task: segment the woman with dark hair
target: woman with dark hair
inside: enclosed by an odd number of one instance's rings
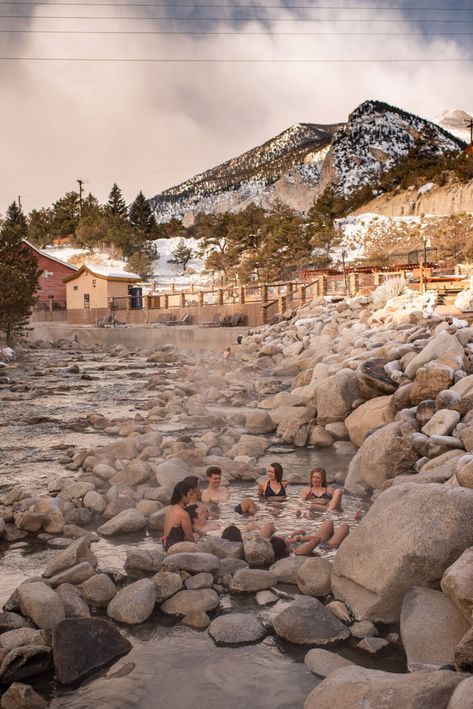
[[[189,513],[184,510],[185,506],[190,502],[189,498],[193,489],[191,485],[183,481],[177,484],[173,491],[171,499],[171,505],[167,511],[165,516],[164,529],[164,535],[162,539],[165,551],[168,551],[171,546],[179,542],[186,541],[195,541],[192,529],[192,525]]]
[[[221,538],[232,542],[242,542],[242,536],[241,532],[238,527],[234,525],[230,525],[224,529],[222,533]]]
[[[199,535],[203,535],[210,531],[218,530],[218,525],[214,522],[208,522],[210,514],[208,507],[201,503],[193,503],[185,507],[185,511],[189,514],[193,530],[193,531]]]
[[[317,467],[311,471],[309,481],[309,487],[304,489],[301,494],[302,499],[311,502],[315,505],[330,511],[335,510],[341,510],[341,506],[342,490],[327,486],[325,468]]]
[[[268,479],[266,483],[258,483],[258,496],[262,498],[279,498],[279,500],[286,498],[286,487],[287,483],[283,481],[283,467],[278,463],[272,463],[268,468],[267,475],[268,473]]]

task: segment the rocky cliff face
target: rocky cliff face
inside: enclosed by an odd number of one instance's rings
[[[379,174],[392,167],[407,154],[418,141],[422,140],[423,148],[432,154],[461,150],[464,143],[443,128],[402,110],[377,101],[366,101],[352,112],[346,124],[321,125],[317,124],[297,124],[266,143],[197,176],[152,198],[150,202],[159,222],[166,222],[173,218],[184,219],[186,224],[191,224],[196,213],[238,212],[253,203],[268,210],[277,199],[301,212],[308,211],[315,199],[330,185],[340,194],[348,195],[364,186],[374,185]]]
[[[465,184],[454,181],[444,186],[440,186],[433,183],[427,183],[418,189],[412,188],[395,193],[384,194],[377,197],[352,214],[373,213],[390,217],[409,216],[422,216],[426,215],[439,216],[453,216],[465,213],[473,213],[473,180]]]

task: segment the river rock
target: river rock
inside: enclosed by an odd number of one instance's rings
[[[47,702],[28,685],[17,682],[14,682],[2,696],[0,703],[1,709],[45,709],[47,706]]]
[[[31,628],[31,624],[27,620],[17,613],[4,611],[5,612],[0,612],[0,633],[3,633],[12,630],[20,628]]]
[[[230,613],[220,616],[212,621],[209,627],[209,634],[217,645],[230,645],[253,644],[258,642],[264,638],[266,634],[266,630],[260,621],[254,616],[250,614],[236,613]]]
[[[31,628],[21,628],[13,630],[0,634],[0,647],[4,650],[8,651],[26,645],[44,645],[45,643],[41,631]]]
[[[363,639],[367,637],[374,637],[378,635],[378,632],[375,625],[369,621],[359,621],[352,624],[350,630],[352,636],[359,639]]]
[[[7,683],[25,679],[47,671],[51,665],[51,648],[43,645],[26,645],[10,650],[1,663],[0,668],[0,682]]]
[[[118,472],[110,479],[110,484],[119,486],[123,485],[131,487],[134,487],[147,481],[153,476],[153,471],[150,465],[143,461],[135,461],[127,465],[125,469]]]
[[[108,575],[101,573],[103,574],[98,574],[89,579],[82,584],[82,590],[84,598],[91,607],[98,608],[106,608],[112,599],[116,596],[117,592],[115,585]]]
[[[454,655],[455,659],[455,664],[459,670],[471,673],[473,669],[473,628],[469,627],[465,634],[460,640],[456,646]]]
[[[432,399],[427,399],[422,401],[417,405],[416,410],[416,418],[422,426],[428,423],[435,414],[437,410],[436,402]]]
[[[167,552],[167,556],[170,556],[174,554],[183,553],[194,553],[200,550],[196,542],[184,541],[182,542],[178,542],[174,544],[169,548]]]
[[[255,411],[248,415],[246,419],[246,429],[249,434],[264,434],[273,432],[276,428],[276,425],[270,415],[265,411]]]
[[[405,435],[402,430],[402,425],[399,420],[381,427],[366,438],[358,452],[357,457],[360,472],[361,480],[371,488],[378,489],[382,487],[386,480],[390,479],[400,474],[414,470],[414,465],[417,459],[417,454],[413,447],[409,436]]]
[[[243,552],[243,544],[239,542],[234,542],[217,537],[209,537],[198,542],[198,550],[207,553],[213,554],[220,559],[228,558],[241,559]]]
[[[386,371],[385,366],[388,360],[380,359],[369,359],[359,364],[356,373],[358,380],[358,386],[361,393],[364,398],[378,397],[380,395],[389,395],[395,392],[397,385]]]
[[[169,506],[166,506],[161,509],[157,511],[152,513],[148,518],[147,523],[149,529],[153,531],[157,531],[162,532],[164,528],[165,517]]]
[[[455,336],[444,331],[435,335],[426,345],[421,352],[411,359],[405,369],[406,376],[410,379],[414,379],[419,368],[429,362],[435,360],[455,370],[462,367],[464,356],[464,351],[462,346]]]
[[[181,619],[181,624],[186,626],[191,627],[197,630],[204,630],[210,625],[210,620],[208,616],[205,612],[199,611],[195,611],[189,613]]]
[[[53,588],[65,583],[70,584],[80,584],[95,575],[94,567],[88,562],[82,562],[57,574],[49,579],[48,582]]]
[[[451,695],[464,676],[447,671],[423,672],[408,674],[389,673],[356,666],[351,666],[337,670],[315,687],[305,700],[304,709],[354,709],[360,707],[391,709],[419,709],[426,707],[445,708]]]
[[[332,590],[336,598],[345,602],[352,611],[356,619],[386,622],[396,622],[399,618],[402,601],[405,593],[412,585],[430,585],[438,582],[447,568],[460,556],[466,547],[473,545],[473,490],[449,487],[440,484],[420,485],[407,484],[390,488],[381,494],[360,523],[343,542],[335,557],[332,578]],[[389,544],[380,544],[380,540],[390,540]]]
[[[230,589],[234,592],[254,592],[267,589],[273,587],[277,582],[276,577],[269,571],[257,569],[248,569],[244,568],[235,572],[230,585]]]
[[[360,393],[356,373],[350,369],[343,369],[335,374],[317,383],[315,390],[315,400],[317,407],[317,419],[319,423],[325,424],[340,421],[344,421],[352,411],[354,402],[360,398]]]
[[[57,553],[49,563],[43,572],[43,576],[47,578],[57,574],[65,569],[68,569],[82,562],[89,562],[96,565],[96,558],[90,547],[90,542],[84,537],[71,542],[63,551]]]
[[[201,552],[195,553],[178,553],[166,557],[163,564],[163,569],[170,571],[186,571],[193,574],[204,572],[215,574],[219,571],[220,561],[215,555]]]
[[[327,603],[325,607],[336,617],[347,625],[351,622],[351,616],[345,604],[340,601],[332,601],[329,603]]]
[[[84,617],[90,617],[90,612],[88,607],[83,598],[81,590],[78,587],[68,583],[63,583],[56,588],[56,592],[62,600],[64,607],[66,617],[75,617],[79,618]]]
[[[65,618],[65,613],[63,604],[58,594],[49,587],[46,583],[40,582],[31,582],[20,585],[17,590],[19,606],[24,615],[28,617],[40,628],[45,629],[52,629],[56,623]]]
[[[271,591],[267,590],[263,590],[257,592],[255,596],[256,603],[261,607],[265,606],[270,605],[278,601],[278,596]]]
[[[391,407],[391,396],[380,396],[371,399],[357,407],[345,420],[345,423],[351,442],[356,446],[360,448],[369,430],[378,426],[382,426],[393,421],[394,417],[394,413]]]
[[[83,498],[87,492],[94,490],[94,485],[91,483],[83,481],[76,481],[64,487],[61,491],[58,496],[60,498],[71,502]]]
[[[227,558],[225,559],[221,559],[220,564],[219,572],[219,577],[222,577],[226,575],[232,575],[238,570],[244,568],[249,568],[247,562],[241,559]]]
[[[125,569],[135,569],[143,571],[152,572],[156,573],[160,570],[166,557],[165,553],[157,549],[145,549],[137,548],[135,549],[127,549],[126,554]]]
[[[412,386],[410,392],[410,398],[413,405],[416,405],[427,399],[435,399],[441,391],[448,388],[452,382],[453,378],[453,370],[449,367],[436,362],[431,362],[418,369]]]
[[[320,677],[324,678],[330,675],[337,670],[350,666],[354,664],[350,661],[333,652],[319,648],[315,648],[308,651],[304,659],[304,663],[312,673]]]
[[[150,580],[146,579],[142,579],[123,588],[112,600],[108,606],[107,613],[113,619],[129,625],[139,624],[147,620],[153,611],[156,600],[156,591],[154,583]]]
[[[462,555],[445,571],[441,581],[441,588],[450,598],[466,619],[471,619],[473,611],[473,546],[464,551]]]
[[[55,673],[58,680],[63,684],[69,684],[79,680],[127,653],[132,649],[131,643],[107,620],[100,618],[89,618],[87,619],[66,619],[57,624],[53,631],[52,643]]]
[[[156,466],[156,478],[159,485],[173,489],[175,485],[186,477],[192,474],[192,472],[187,463],[179,458],[170,458]]]
[[[83,503],[85,507],[91,510],[94,514],[98,515],[102,514],[107,506],[107,502],[102,495],[94,490],[87,492],[83,499]]]
[[[297,584],[298,578],[298,571],[303,564],[307,561],[307,558],[294,556],[281,559],[270,566],[269,570],[276,578],[278,582],[282,583]]]
[[[332,564],[329,560],[322,557],[307,558],[304,564],[299,567],[297,578],[297,584],[301,592],[307,595],[317,597],[324,596],[330,593],[331,589],[331,584]]]
[[[364,637],[356,646],[357,648],[371,655],[377,655],[387,647],[389,646],[389,641],[383,638],[377,637]]]
[[[139,531],[146,527],[146,519],[142,513],[135,509],[128,509],[121,512],[98,528],[98,532],[103,535],[108,536]]]
[[[134,509],[135,505],[135,501],[130,497],[123,494],[110,500],[102,515],[104,519],[109,520],[115,517],[122,512],[130,509]]]
[[[468,678],[463,680],[455,689],[448,702],[447,709],[472,709],[473,683],[473,677]]]
[[[244,556],[250,567],[269,567],[274,561],[274,551],[270,542],[256,535],[244,538],[243,544]]]
[[[274,618],[273,625],[277,635],[295,644],[321,646],[347,639],[350,635],[349,630],[315,598],[304,596],[297,598]]]
[[[176,573],[167,571],[159,571],[152,579],[155,586],[156,594],[156,602],[159,604],[171,597],[179,591],[183,589],[183,581],[180,575]]]
[[[449,435],[453,430],[460,419],[460,413],[446,409],[441,409],[435,413],[432,417],[422,428],[422,433],[428,436],[435,435]]]
[[[214,582],[214,578],[212,574],[204,572],[202,572],[193,576],[192,576],[185,580],[185,587],[188,589],[194,589],[211,588]]]
[[[212,589],[201,589],[199,590],[184,590],[180,591],[164,602],[161,606],[161,610],[168,615],[175,616],[185,616],[192,612],[200,611],[205,612],[214,610],[219,604],[219,599],[217,593]]]

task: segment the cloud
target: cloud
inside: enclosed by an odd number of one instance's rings
[[[216,9],[202,8],[147,9],[148,16],[173,13],[170,23],[115,19],[121,16],[145,17],[145,8],[61,8],[38,5],[28,20],[8,21],[10,27],[131,30],[156,29],[185,30],[188,35],[75,35],[45,34],[0,35],[1,55],[6,56],[226,59],[299,59],[312,58],[349,60],[342,64],[85,63],[1,62],[2,120],[2,170],[0,174],[0,211],[20,194],[26,210],[48,205],[64,193],[77,187],[76,178],[86,179],[86,188],[104,200],[115,180],[130,201],[141,188],[148,197],[264,141],[296,122],[328,123],[342,121],[362,101],[373,97],[431,118],[446,108],[473,108],[465,104],[473,89],[472,63],[349,63],[355,59],[460,59],[472,57],[471,38],[448,36],[374,36],[381,32],[462,31],[462,26],[419,23],[406,11],[289,10],[282,1],[279,10],[237,9],[230,3],[217,11],[225,21],[178,21],[186,12],[192,17],[218,17]],[[111,21],[43,20],[37,16],[67,14],[112,16]],[[369,36],[286,36],[282,32],[367,32]],[[194,35],[196,28],[216,32],[240,30],[239,35]],[[275,17],[291,21],[313,17],[328,18],[320,23],[273,21]],[[259,18],[238,22],[239,16]],[[264,31],[269,34],[243,34]]]

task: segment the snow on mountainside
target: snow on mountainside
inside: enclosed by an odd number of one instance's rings
[[[268,210],[277,199],[299,211],[306,212],[316,198],[331,184],[340,194],[348,195],[366,185],[375,184],[377,176],[397,163],[421,139],[424,147],[435,153],[462,150],[463,142],[440,126],[402,110],[377,101],[366,101],[352,112],[346,124],[323,125],[303,123],[295,125],[266,143],[197,176],[149,200],[159,222],[166,222],[173,218],[182,219],[191,223],[196,213],[236,212],[253,203]]]
[[[454,135],[465,141],[470,142],[470,131],[467,125],[473,118],[473,113],[457,109],[450,109],[443,112],[435,118],[435,122],[442,127],[449,131]]]
[[[293,126],[261,146],[252,149],[239,156],[194,177],[150,199],[150,203],[155,211],[158,221],[165,222],[175,217],[180,219],[189,211],[213,212],[226,211],[237,211],[252,202],[267,207],[274,198],[274,185],[282,175],[289,175],[289,183],[313,184],[318,181],[322,162],[333,134],[341,124],[323,125],[301,123]]]
[[[391,168],[414,147],[417,141],[422,140],[424,151],[427,147],[432,154],[458,151],[464,146],[461,141],[439,126],[419,117],[383,103],[375,101],[367,101],[359,106],[349,117],[348,123],[334,135],[330,152],[322,169],[322,178],[325,170],[330,170],[330,181],[340,193],[346,196],[367,185],[373,184],[380,173]]]

